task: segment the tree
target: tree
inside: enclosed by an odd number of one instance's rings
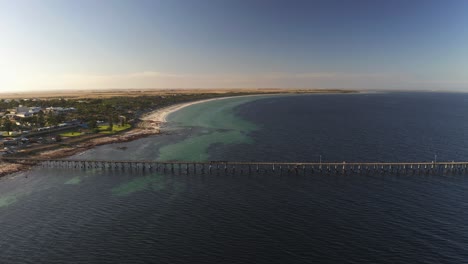
[[[113,118],[111,114],[109,117],[109,125],[108,130],[111,131],[113,130]]]
[[[108,103],[105,103],[101,106],[103,106],[105,110],[104,110],[105,112],[108,116],[108,121],[109,125],[108,130],[111,131],[112,131],[114,123],[115,109],[112,105]]]
[[[46,120],[47,125],[52,126],[56,125],[58,124],[57,115],[53,114],[55,113],[49,112],[46,119],[47,121]]]
[[[8,119],[5,119],[3,123],[3,128],[4,126],[5,131],[9,132],[12,131],[13,127],[13,123],[7,118]]]
[[[31,126],[31,125],[36,123],[36,118],[32,116],[29,116],[22,118],[20,122],[21,122],[23,126],[27,125],[30,126]]]
[[[58,122],[54,125],[59,125],[57,124],[61,123],[65,121],[65,115],[62,113],[60,113],[56,115],[56,122]]]
[[[89,129],[93,131],[94,133],[98,133],[99,131],[96,118],[95,117],[91,117],[88,121],[87,124]]]
[[[37,120],[36,119],[36,123],[38,127],[42,127],[45,126],[45,122],[44,113],[41,109],[41,112],[40,110],[36,116]]]
[[[93,118],[89,118],[91,119],[87,122],[88,128],[93,129],[97,128],[97,122],[96,118],[92,117]]]

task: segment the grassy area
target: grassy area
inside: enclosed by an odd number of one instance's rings
[[[1,134],[1,136],[6,137],[14,137],[12,138],[20,136],[22,134],[11,135],[6,132],[5,132]]]
[[[65,137],[74,137],[83,135],[86,134],[82,132],[73,131],[69,132],[61,133],[60,136]]]
[[[114,125],[111,132],[110,130],[109,132],[109,126],[107,125],[98,126],[100,133],[111,134],[125,130],[126,130],[132,127],[131,126],[132,125],[128,124],[122,126],[118,125]]]

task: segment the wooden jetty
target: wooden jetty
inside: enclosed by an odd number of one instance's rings
[[[468,162],[357,162],[248,162],[214,161],[201,162],[193,161],[165,161],[143,160],[110,160],[88,159],[53,159],[18,157],[2,157],[0,160],[4,162],[18,163],[32,165],[36,165],[51,168],[90,169],[127,170],[158,171],[166,173],[179,174],[191,174],[234,173],[247,174],[260,173],[299,174],[303,175],[308,174],[320,174],[324,175],[337,174],[347,175],[356,174],[441,174],[450,173],[463,174],[468,172]]]

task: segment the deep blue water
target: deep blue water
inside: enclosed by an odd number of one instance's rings
[[[290,175],[163,175],[159,173],[139,172],[37,168],[30,172],[17,174],[0,180],[0,263],[9,263],[312,263],[468,263],[468,175],[354,175],[350,176]],[[78,156],[86,157],[134,159],[171,159],[177,156],[217,160],[318,161],[320,154],[325,161],[432,161],[437,154],[437,160],[468,160],[468,94],[420,93],[389,93],[385,94],[361,94],[267,97],[256,100],[234,99],[195,106],[174,114],[167,135],[156,136],[118,145],[102,146]],[[119,146],[129,147],[124,152]]]
[[[260,157],[267,160],[304,161],[318,161],[320,154],[326,161],[433,161],[436,154],[438,160],[466,160],[468,152],[468,94],[400,93],[381,94],[325,95],[273,98],[253,102],[238,109],[238,113],[246,119],[261,125],[262,129],[251,133],[258,147],[248,148],[249,152],[241,150],[246,147],[230,148],[225,154],[226,158],[232,157],[233,153],[239,153],[235,158],[242,159],[256,160]]]

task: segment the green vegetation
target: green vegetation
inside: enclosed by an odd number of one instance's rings
[[[69,132],[61,133],[60,136],[65,137],[75,137],[80,136],[85,134],[84,132],[73,131]]]
[[[126,124],[122,126],[120,125],[113,125],[112,127],[108,125],[97,126],[100,133],[111,134],[113,134],[131,128],[131,126],[130,124]]]
[[[2,130],[8,132],[14,131],[17,128],[16,123],[12,122],[8,119],[7,118],[3,118],[1,119],[0,120],[0,130]]]

